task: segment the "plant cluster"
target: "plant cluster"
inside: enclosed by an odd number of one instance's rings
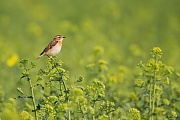
[[[140,88],[140,90],[138,93],[138,102],[135,104],[140,104],[139,107],[140,111],[142,111],[142,118],[147,119],[153,120],[156,119],[174,119],[178,116],[177,115],[175,111],[174,100],[166,93],[165,94],[165,89],[170,89],[170,83],[171,85],[170,76],[174,71],[173,67],[165,65],[160,59],[161,59],[162,55],[162,51],[160,48],[156,47],[151,50],[150,54],[152,57],[147,63],[143,63],[141,60],[139,64],[138,63],[138,67],[141,69],[140,76],[135,82],[136,86]]]
[[[104,51],[102,47],[95,47],[86,66],[86,70],[88,71],[88,75],[87,79],[80,75],[75,79],[73,84],[69,86],[68,81],[71,80],[68,70],[64,69],[63,62],[55,57],[49,57],[46,61],[45,67],[38,70],[35,64],[27,60],[21,60],[19,67],[22,71],[20,79],[22,85],[16,89],[20,94],[12,100],[12,97],[8,103],[3,102],[3,91],[0,95],[1,100],[0,103],[0,118],[4,119],[39,120],[62,120],[60,119],[69,120],[90,120],[88,119],[97,120],[145,120],[161,120],[159,119],[168,120],[175,120],[178,116],[179,107],[175,105],[178,104],[178,97],[176,96],[178,93],[177,88],[172,86],[172,79],[177,79],[178,77],[171,78],[171,76],[175,70],[170,66],[168,66],[161,61],[162,54],[162,50],[157,47],[153,48],[150,53],[151,57],[146,64],[141,61],[137,66],[140,70],[136,80],[134,80],[134,87],[135,92],[130,94],[130,97],[125,100],[129,100],[125,102],[121,95],[117,90],[122,90],[118,88],[124,79],[129,80],[124,77],[122,73],[126,73],[129,74],[128,70],[124,67],[120,66],[117,73],[110,73],[109,71],[108,62],[102,58]],[[89,79],[90,83],[83,87],[82,82]],[[22,86],[26,83],[29,88]],[[170,94],[174,94],[171,97]],[[13,116],[9,115],[13,113]]]
[[[85,79],[81,76],[75,81],[73,86],[67,86],[66,82],[69,78],[69,72],[62,68],[63,61],[56,61],[56,57],[52,57],[47,59],[46,64],[46,69],[40,69],[37,75],[39,75],[37,79],[33,84],[30,75],[30,71],[35,68],[35,65],[27,60],[20,60],[20,67],[22,70],[22,75],[21,79],[25,79],[29,83],[30,89],[30,95],[25,94],[25,93],[19,86],[17,90],[22,94],[15,99],[20,98],[26,99],[25,98],[31,99],[32,106],[28,103],[29,110],[25,111],[24,109],[21,113],[20,112],[22,119],[32,118],[31,111],[32,110],[35,119],[65,119],[69,120],[74,119],[102,119],[106,118],[108,119],[112,119],[112,114],[115,110],[115,106],[113,102],[108,101],[104,100],[105,94],[105,86],[102,82],[97,79],[93,80],[91,85],[84,87],[77,85]],[[37,87],[40,87],[40,90],[43,91],[41,97],[37,98],[34,93],[38,91]],[[48,78],[44,85],[40,83],[43,79],[43,77]]]

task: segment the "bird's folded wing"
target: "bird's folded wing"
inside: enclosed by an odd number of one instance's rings
[[[46,52],[58,43],[58,41],[53,41],[55,40],[51,41],[48,45],[43,51],[40,55],[41,55],[45,52]]]

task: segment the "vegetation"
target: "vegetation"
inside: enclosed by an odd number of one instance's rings
[[[176,120],[180,119],[180,105],[179,101],[180,92],[179,90],[180,66],[179,60],[180,56],[179,26],[180,15],[179,0],[169,1],[160,0],[144,1],[145,0],[131,1],[114,0],[108,1],[93,1],[72,0],[50,1],[46,0],[42,1],[34,1],[10,0],[10,1],[0,1],[0,27],[0,56],[0,64],[1,68],[0,73],[0,119],[5,120],[13,119],[18,120],[39,120],[43,119],[54,120],[74,120],[78,119],[87,120],[91,119],[112,120],[167,120]],[[56,34],[61,34],[66,37],[63,42],[63,46],[61,52],[56,56],[51,58],[45,57],[36,60],[37,56]]]
[[[26,60],[21,60],[19,67],[22,71],[21,79],[22,85],[20,86],[24,87],[24,82],[28,82],[29,90],[18,87],[17,89],[20,94],[17,98],[11,99],[11,103],[6,103],[2,103],[1,113],[2,119],[13,119],[14,115],[19,119],[65,119],[94,119],[106,119],[110,120],[115,119],[132,119],[136,120],[147,119],[151,120],[158,119],[177,119],[177,112],[175,112],[180,110],[176,105],[178,104],[178,97],[176,93],[173,97],[172,95],[173,93],[172,86],[170,76],[174,71],[172,67],[168,66],[161,61],[162,50],[159,47],[153,48],[150,54],[153,57],[149,59],[147,63],[139,62],[138,67],[142,69],[139,73],[139,76],[135,82],[135,85],[140,88],[128,98],[125,104],[130,104],[129,106],[124,106],[123,107],[124,103],[118,100],[117,102],[114,95],[120,93],[113,90],[116,83],[110,87],[109,85],[113,84],[112,80],[116,81],[120,80],[115,77],[107,72],[108,71],[107,62],[101,59],[87,66],[90,76],[88,80],[92,81],[90,85],[84,86],[78,84],[84,82],[84,77],[80,76],[75,80],[73,85],[67,85],[67,81],[69,80],[69,73],[66,69],[62,68],[63,63],[60,59],[58,62],[56,57],[48,58],[44,69],[39,69],[37,74],[32,73],[33,69],[38,69],[35,64]],[[37,80],[33,80],[31,76],[36,76]],[[9,116],[10,112],[14,112],[13,116]],[[21,104],[18,108],[16,104]],[[108,82],[112,82],[111,84]],[[9,105],[12,107],[8,107]],[[172,92],[165,92],[170,91]]]

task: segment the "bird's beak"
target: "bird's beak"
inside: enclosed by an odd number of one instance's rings
[[[67,38],[65,37],[63,36],[63,38]]]

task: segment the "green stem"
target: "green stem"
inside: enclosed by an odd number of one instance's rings
[[[153,83],[153,92],[152,105],[152,112],[150,113],[154,114],[155,106],[156,95],[155,94],[155,83]],[[155,116],[152,115],[152,120],[155,119],[153,117]],[[154,80],[154,82],[155,82],[155,81]]]
[[[63,95],[61,84],[60,80],[59,82],[60,86],[59,87],[60,94]]]
[[[36,105],[34,93],[33,87],[30,79],[29,82],[29,83],[31,91],[32,101],[34,109],[33,112],[34,110],[35,120],[39,120],[37,118]]]
[[[60,91],[62,94],[61,83],[62,82],[64,88],[66,100],[68,100],[67,89],[67,88],[63,79],[61,79],[59,80],[60,86]],[[53,61],[54,66],[56,69],[59,75],[61,76],[61,74],[58,68],[57,69],[57,65],[56,62],[57,64],[56,60],[53,59],[49,56],[48,56],[50,59],[54,61],[54,63]]]
[[[63,86],[64,87],[65,97],[66,101],[68,101],[68,97],[67,88],[65,83],[63,79],[61,78],[59,80],[60,87],[59,91],[60,89],[61,95],[63,93],[61,87],[61,82]],[[48,56],[50,59],[54,61],[55,62],[51,62],[55,65],[54,66],[58,73],[60,77],[61,77],[61,74],[57,66],[57,64],[56,60],[53,59],[49,56]],[[71,114],[69,109],[68,112],[68,120],[71,120]]]
[[[71,120],[71,114],[69,109],[68,112],[68,120]]]
[[[67,88],[63,79],[60,79],[59,82],[61,87],[61,81],[62,83],[64,88],[66,100],[68,100],[67,89]],[[58,68],[57,67],[56,62],[55,61],[54,65],[59,75],[61,76],[61,74]],[[61,92],[62,92],[62,91],[61,90]]]
[[[153,92],[152,105],[152,109],[151,113],[154,114],[155,109],[156,95],[155,89],[156,83],[156,70],[155,66],[157,63],[157,58],[155,56],[154,60],[155,59],[154,71],[152,72],[154,72],[153,77]],[[154,116],[152,114],[152,120],[154,119]]]
[[[92,119],[95,120],[95,105],[97,100],[96,96],[97,92],[96,90],[95,96],[94,94],[92,106],[94,110],[93,117]]]
[[[149,120],[152,120],[151,114],[152,115],[152,111],[151,110],[152,110],[152,103],[151,103],[151,100],[152,100],[152,92],[151,92],[151,82],[150,82],[150,87],[149,87],[149,113],[151,113],[149,114],[150,117],[149,117]],[[151,81],[151,80],[150,80]]]

